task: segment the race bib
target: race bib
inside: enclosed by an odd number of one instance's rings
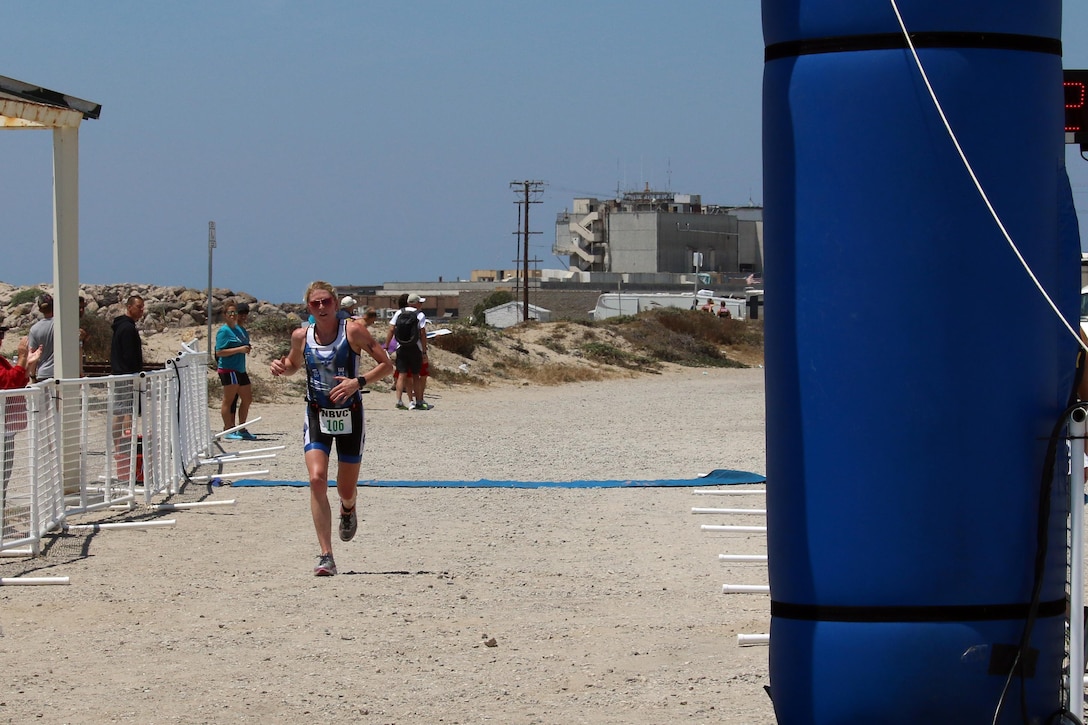
[[[343,435],[352,433],[351,409],[331,409],[321,408],[319,411],[319,428],[322,433],[333,435]]]

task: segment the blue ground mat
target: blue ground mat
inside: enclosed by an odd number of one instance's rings
[[[374,481],[360,480],[359,486],[366,487],[506,488],[623,488],[677,486],[684,487],[742,484],[757,484],[766,482],[765,477],[759,474],[742,471],[719,469],[699,478],[667,480],[587,480],[560,482],[507,481],[482,479],[474,481]],[[285,481],[254,479],[242,479],[230,483],[235,487],[278,486],[308,486],[308,481]],[[336,481],[330,481],[330,486],[334,486]]]

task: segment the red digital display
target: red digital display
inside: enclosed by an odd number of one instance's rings
[[[1088,143],[1088,97],[1088,70],[1064,70],[1065,125],[1065,132],[1074,134],[1076,143],[1083,144]]]

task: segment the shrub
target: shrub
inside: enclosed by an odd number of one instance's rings
[[[112,322],[98,315],[89,313],[85,313],[84,317],[80,320],[80,327],[86,330],[88,334],[83,346],[83,352],[87,362],[105,363],[109,361],[112,336]]]
[[[291,333],[299,326],[299,320],[290,316],[269,314],[256,316],[247,326],[248,331],[255,334],[272,336],[279,335],[290,337]]]
[[[615,330],[636,347],[644,350],[649,357],[662,361],[692,366],[745,367],[741,364],[722,354],[721,346],[735,344],[742,338],[746,322],[728,319],[721,319],[703,312],[668,308],[663,308],[638,315],[635,321],[618,325]]]
[[[567,350],[566,346],[561,335],[554,335],[542,339],[540,342],[541,345],[559,354],[566,354]]]
[[[274,359],[286,357],[290,353],[291,347],[291,342],[290,338],[276,340],[271,343],[268,349],[268,359]]]
[[[295,317],[284,315],[259,315],[246,327],[252,339],[262,341],[263,354],[267,354],[269,359],[282,358],[290,352],[291,334],[299,325],[299,320]]]
[[[660,367],[658,363],[646,356],[633,354],[611,344],[599,342],[592,342],[582,345],[581,350],[586,358],[595,362],[632,369],[636,368],[640,369],[655,370]]]
[[[471,359],[477,346],[481,341],[481,335],[475,330],[465,327],[460,327],[449,334],[435,337],[429,340],[429,344],[433,345],[443,350]]]
[[[27,303],[33,303],[42,294],[42,290],[37,287],[31,287],[22,289],[15,293],[10,300],[8,304],[9,307],[15,307]]]

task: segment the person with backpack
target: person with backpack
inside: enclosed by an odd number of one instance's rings
[[[396,408],[402,410],[429,410],[433,407],[423,400],[425,380],[422,373],[427,361],[426,315],[416,307],[427,299],[413,292],[408,297],[405,305],[395,313],[391,319],[386,342],[386,348],[396,341]],[[409,386],[410,405],[406,406],[403,401],[404,389]]]

